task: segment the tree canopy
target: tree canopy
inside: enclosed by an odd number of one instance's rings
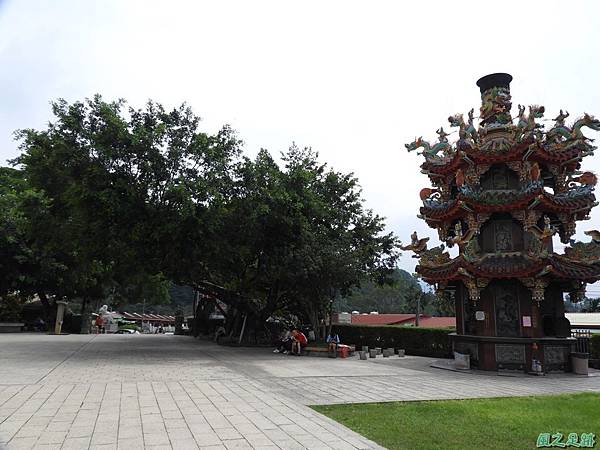
[[[454,315],[454,305],[451,299],[438,299],[433,293],[424,290],[416,277],[401,269],[395,269],[389,278],[388,282],[383,284],[367,278],[359,286],[352,289],[349,295],[341,296],[336,300],[335,309],[339,312],[347,312],[358,311],[362,313],[375,311],[381,313],[410,313],[415,314],[417,310],[417,302],[420,302],[420,313],[430,315]]]
[[[2,167],[0,195],[2,237],[0,247],[5,264],[1,265],[0,295],[17,292],[27,295],[37,294],[48,307],[54,298],[81,298],[84,305],[91,300],[111,298],[113,303],[166,300],[171,282],[200,289],[227,303],[230,328],[238,327],[241,317],[249,318],[256,330],[272,314],[292,312],[316,324],[323,318],[337,296],[346,295],[364,279],[383,281],[394,271],[397,257],[397,239],[390,233],[386,233],[384,219],[364,207],[360,187],[354,175],[338,172],[319,161],[318,153],[293,145],[281,155],[280,164],[263,148],[253,160],[242,155],[241,142],[227,125],[213,135],[199,130],[200,120],[185,104],[168,112],[162,105],[149,101],[143,109],[128,107],[125,101],[106,102],[99,96],[80,102],[55,101],[51,106],[56,119],[43,130],[19,130],[21,154],[14,162],[14,169]]]

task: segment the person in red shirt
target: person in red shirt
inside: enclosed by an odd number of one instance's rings
[[[292,332],[292,353],[300,357],[303,348],[307,346],[308,341],[305,335],[299,329],[294,329]]]

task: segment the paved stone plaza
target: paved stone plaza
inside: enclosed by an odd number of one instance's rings
[[[0,335],[0,448],[93,449],[139,448],[208,449],[350,449],[381,448],[370,441],[310,409],[306,405],[401,400],[446,399],[600,391],[600,378],[560,375],[537,378],[466,374],[430,368],[431,359],[414,357],[367,360],[294,357],[271,353],[269,349],[243,349],[223,347],[186,337],[158,335],[51,336],[39,334]]]

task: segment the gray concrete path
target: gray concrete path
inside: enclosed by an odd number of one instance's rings
[[[414,357],[370,360],[297,357],[274,354],[268,349],[245,349],[222,347],[188,337],[153,335],[52,336],[37,334],[0,335],[0,448],[91,449],[144,448],[167,449],[354,449],[379,448],[376,444],[310,409],[306,405],[380,401],[483,397],[593,391],[600,392],[600,377],[553,376],[537,378],[465,374],[430,368],[431,359]]]

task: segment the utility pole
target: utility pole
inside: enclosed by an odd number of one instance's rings
[[[419,327],[420,321],[420,304],[422,293],[420,293],[417,297],[417,308],[415,322],[415,327]]]
[[[145,308],[145,297],[143,298],[143,302],[142,319],[142,334],[144,331],[144,324]]]

